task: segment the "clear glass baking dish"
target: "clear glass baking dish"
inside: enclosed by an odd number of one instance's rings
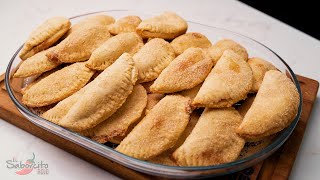
[[[273,153],[288,139],[295,127],[300,117],[302,102],[301,90],[296,76],[286,62],[278,55],[270,49],[262,44],[248,37],[223,29],[201,24],[200,23],[188,21],[189,26],[188,31],[191,32],[200,32],[208,37],[213,42],[223,38],[233,39],[243,45],[248,51],[250,57],[257,56],[265,59],[271,62],[280,70],[287,73],[296,86],[300,95],[300,102],[298,112],[295,118],[288,128],[279,133],[279,134],[270,145],[258,152],[250,156],[229,163],[212,166],[188,167],[180,167],[160,165],[133,158],[118,152],[113,149],[112,148],[94,141],[69,130],[52,123],[31,112],[17,97],[17,93],[13,90],[11,77],[21,60],[17,55],[20,53],[21,47],[16,51],[9,63],[7,69],[5,76],[6,87],[10,97],[20,112],[29,120],[36,125],[62,137],[79,145],[86,148],[91,151],[129,168],[145,173],[158,176],[173,178],[196,178],[213,177],[236,172],[256,164],[269,156]],[[70,18],[73,23],[93,14],[105,14],[110,15],[116,18],[122,17],[128,15],[137,15],[144,19],[161,13],[151,13],[147,14],[143,12],[128,10],[109,10],[105,11],[97,12],[75,16]]]

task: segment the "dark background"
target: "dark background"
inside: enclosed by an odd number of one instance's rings
[[[317,5],[317,0],[313,1],[309,0],[301,0],[297,1],[291,0],[292,1],[281,0],[277,1],[269,0],[270,1],[264,0],[240,0],[240,1],[269,15],[281,21],[302,31],[311,36],[320,40],[320,5]]]

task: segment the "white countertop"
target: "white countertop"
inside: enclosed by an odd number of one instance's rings
[[[320,41],[313,38],[246,5],[236,1],[227,1],[223,0],[215,1],[211,0],[197,1],[177,1],[167,0],[163,1],[139,0],[112,1],[92,0],[51,0],[30,0],[26,1],[20,0],[12,0],[8,1],[0,1],[0,21],[1,25],[0,42],[0,73],[4,72],[11,57],[19,46],[25,41],[31,29],[49,17],[60,15],[68,17],[89,12],[112,9],[133,9],[142,10],[147,12],[171,10],[176,12],[187,19],[209,25],[225,28],[251,37],[263,43],[275,51],[290,65],[294,72],[320,81],[319,65],[320,51]],[[34,151],[37,160],[43,160],[43,162],[49,164],[49,175],[43,175],[31,174],[22,177],[26,179],[40,179],[65,180],[73,179],[82,180],[95,179],[99,180],[112,179],[118,179],[117,177],[62,150],[9,124],[7,122],[0,120],[0,179],[18,179],[22,176],[15,175],[13,171],[6,168],[6,161],[14,157],[18,160],[26,160]],[[317,99],[297,158],[291,174],[291,179],[314,179],[320,176],[320,140],[319,122],[320,113],[319,109],[320,105],[318,92]]]

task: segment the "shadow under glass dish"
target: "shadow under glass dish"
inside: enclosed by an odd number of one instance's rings
[[[129,168],[145,173],[158,176],[173,178],[201,178],[218,176],[235,172],[246,168],[256,164],[269,156],[274,152],[288,139],[295,127],[301,115],[302,99],[301,90],[297,78],[291,69],[284,60],[270,49],[262,44],[248,37],[223,29],[205,25],[195,22],[188,21],[188,32],[199,32],[207,36],[210,41],[214,43],[218,40],[225,38],[234,40],[244,46],[248,52],[250,57],[260,57],[267,60],[272,63],[281,71],[286,73],[288,77],[292,79],[300,95],[300,101],[297,115],[296,116],[290,126],[282,131],[274,138],[273,142],[263,149],[247,157],[228,163],[219,165],[209,166],[180,167],[174,166],[169,166],[151,163],[146,161],[139,160],[123,154],[116,151],[112,148],[103,144],[100,144],[90,139],[48,121],[40,117],[22,104],[21,100],[18,100],[18,95],[13,89],[11,78],[16,69],[21,61],[21,59],[17,56],[22,48],[20,47],[9,62],[5,76],[5,84],[10,97],[19,111],[30,121],[36,125],[57,135],[87,149],[104,157]],[[161,13],[146,14],[140,11],[124,10],[108,10],[75,16],[70,19],[73,24],[82,19],[88,16],[96,14],[104,14],[112,16],[117,19],[129,15],[135,15],[140,16],[142,20]],[[29,84],[31,81],[27,81]]]

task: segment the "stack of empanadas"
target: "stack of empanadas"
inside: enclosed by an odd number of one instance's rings
[[[188,24],[184,19],[172,12],[167,12],[145,20],[131,14],[116,20],[111,16],[103,15],[93,15],[83,19],[72,26],[67,18],[59,17],[51,18],[35,29],[30,35],[19,55],[23,61],[13,77],[24,78],[32,76],[35,80],[22,90],[22,102],[37,113],[47,110],[39,115],[47,120],[101,143],[111,142],[119,145],[114,150],[141,160],[173,166],[206,166],[222,164],[237,160],[247,141],[258,141],[271,142],[271,137],[288,126],[296,116],[300,101],[300,97],[295,85],[288,77],[269,62],[260,58],[249,56],[245,47],[230,39],[222,39],[213,43],[203,34],[196,32],[187,32]]]

